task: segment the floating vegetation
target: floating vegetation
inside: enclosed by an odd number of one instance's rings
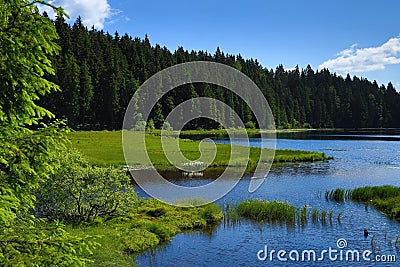
[[[320,222],[325,225],[329,219],[332,224],[333,211],[327,211],[316,209],[309,211],[308,205],[305,205],[298,209],[287,202],[275,201],[270,202],[265,200],[246,200],[246,201],[236,204],[229,203],[225,205],[224,212],[224,223],[227,225],[233,225],[237,223],[242,219],[246,219],[262,223],[282,224],[285,223],[291,225],[293,225],[297,223],[302,226],[306,225],[311,218],[312,223],[318,223]]]

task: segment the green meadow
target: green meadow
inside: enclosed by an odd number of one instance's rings
[[[122,145],[122,131],[78,131],[69,133],[70,145],[84,154],[91,163],[100,166],[110,166],[120,167],[126,165]],[[152,163],[158,170],[173,170],[174,166],[169,161],[164,153],[175,153],[172,145],[179,141],[179,147],[182,154],[190,160],[196,160],[200,158],[201,154],[199,148],[200,142],[187,139],[178,139],[172,136],[166,137],[165,152],[163,149],[160,136],[156,134],[146,134],[146,148]],[[247,157],[247,152],[248,148],[240,146],[235,146],[234,153],[235,162],[228,163],[231,155],[231,145],[206,143],[202,143],[204,151],[212,150],[216,147],[216,156],[209,166],[212,168],[224,168],[230,165],[242,166],[247,163],[247,171],[253,171],[259,161],[261,150],[260,148],[249,148],[249,157]],[[292,150],[275,150],[274,163],[286,163],[307,162],[322,161],[326,160],[326,155],[323,153]],[[139,134],[135,132],[129,132],[128,145],[134,147],[140,145]],[[136,157],[135,165],[148,164],[144,158]],[[272,160],[272,151],[265,151],[267,156],[260,160],[268,161]],[[185,132],[180,135],[185,135]]]

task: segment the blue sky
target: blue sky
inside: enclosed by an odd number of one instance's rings
[[[293,68],[297,63],[301,69],[310,64],[314,70],[327,67],[333,72],[344,75],[348,73],[373,80],[377,80],[379,84],[386,84],[390,81],[400,90],[400,21],[398,13],[400,9],[400,1],[394,0],[371,1],[367,0],[323,0],[317,1],[309,0],[301,1],[297,0],[215,1],[206,0],[198,1],[159,1],[111,0],[54,0],[52,4],[63,5],[74,21],[79,14],[88,26],[94,24],[98,28],[113,33],[117,31],[121,34],[126,33],[143,38],[147,33],[151,43],[167,47],[173,52],[179,45],[189,50],[206,50],[213,54],[218,45],[222,51],[232,54],[240,54],[245,58],[257,58],[262,65],[269,68],[274,68],[279,64],[283,64],[285,68]]]

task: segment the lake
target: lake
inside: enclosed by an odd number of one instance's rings
[[[248,193],[250,177],[245,176],[231,192],[216,202],[221,205],[238,202],[247,199],[259,199],[287,201],[298,208],[306,204],[310,207],[334,212],[334,219],[326,224],[309,222],[305,225],[290,226],[286,225],[261,224],[244,221],[234,225],[222,223],[213,231],[178,234],[168,243],[161,247],[146,252],[135,257],[136,266],[309,266],[397,266],[400,261],[400,237],[400,223],[388,219],[373,208],[348,201],[341,203],[326,201],[324,195],[326,190],[335,189],[339,187],[349,189],[369,185],[390,185],[400,186],[400,135],[372,134],[336,134],[329,133],[321,134],[310,133],[277,139],[277,149],[296,149],[323,152],[335,159],[325,162],[287,165],[273,168],[260,188],[254,193]],[[196,186],[212,181],[212,179],[204,178],[181,179],[177,178],[174,183],[190,186]],[[396,257],[397,263],[384,263],[364,261],[361,253],[369,250],[373,253],[366,258],[388,260],[392,255]],[[301,257],[304,250],[312,250],[316,252],[317,261],[308,261],[306,252],[303,262]],[[360,262],[352,261],[350,252],[347,262],[345,257],[350,249],[360,251]],[[249,146],[268,147],[268,142],[262,143],[259,138],[251,138]],[[284,250],[287,261],[279,260],[277,254],[278,250]],[[329,249],[338,251],[332,253],[331,258],[321,252]],[[296,259],[296,250],[299,254],[299,261],[293,262],[289,255]],[[370,235],[365,238],[363,234],[363,229],[368,229]],[[221,143],[229,143],[229,140],[215,140]],[[241,144],[242,140],[233,140],[234,144]],[[337,214],[342,214],[341,221],[337,220]],[[267,247],[267,258],[263,259]],[[269,257],[271,250],[277,251]],[[344,239],[348,246],[343,246]],[[338,240],[342,242],[338,248]],[[145,194],[139,190],[139,194]],[[322,261],[321,253],[324,257]]]

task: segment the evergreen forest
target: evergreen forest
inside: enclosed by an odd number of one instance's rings
[[[343,77],[326,69],[313,70],[309,64],[304,70],[297,67],[291,70],[285,70],[281,64],[274,69],[266,69],[255,59],[244,59],[240,54],[236,55],[227,54],[217,48],[214,54],[204,51],[188,51],[179,46],[174,52],[157,44],[151,44],[147,36],[143,39],[126,34],[122,36],[116,31],[113,35],[93,28],[89,29],[83,25],[80,17],[72,26],[65,22],[64,18],[57,18],[54,22],[59,38],[58,43],[61,48],[60,53],[52,58],[56,74],[46,77],[60,86],[60,90],[42,98],[40,104],[52,112],[59,118],[67,119],[69,126],[75,129],[121,129],[125,110],[132,96],[142,83],[159,71],[176,64],[192,61],[210,61],[222,63],[233,67],[244,73],[254,81],[266,97],[274,116],[276,128],[385,128],[400,127],[400,95],[395,89],[392,83],[380,86],[377,82],[354,76]],[[173,108],[186,100],[201,96],[219,99],[234,109],[247,127],[257,127],[257,123],[250,109],[237,95],[226,89],[210,84],[190,84],[175,89],[163,97],[153,109],[150,118],[156,128],[161,128],[165,118]],[[186,125],[186,129],[213,129],[219,126],[215,121],[199,118]]]

